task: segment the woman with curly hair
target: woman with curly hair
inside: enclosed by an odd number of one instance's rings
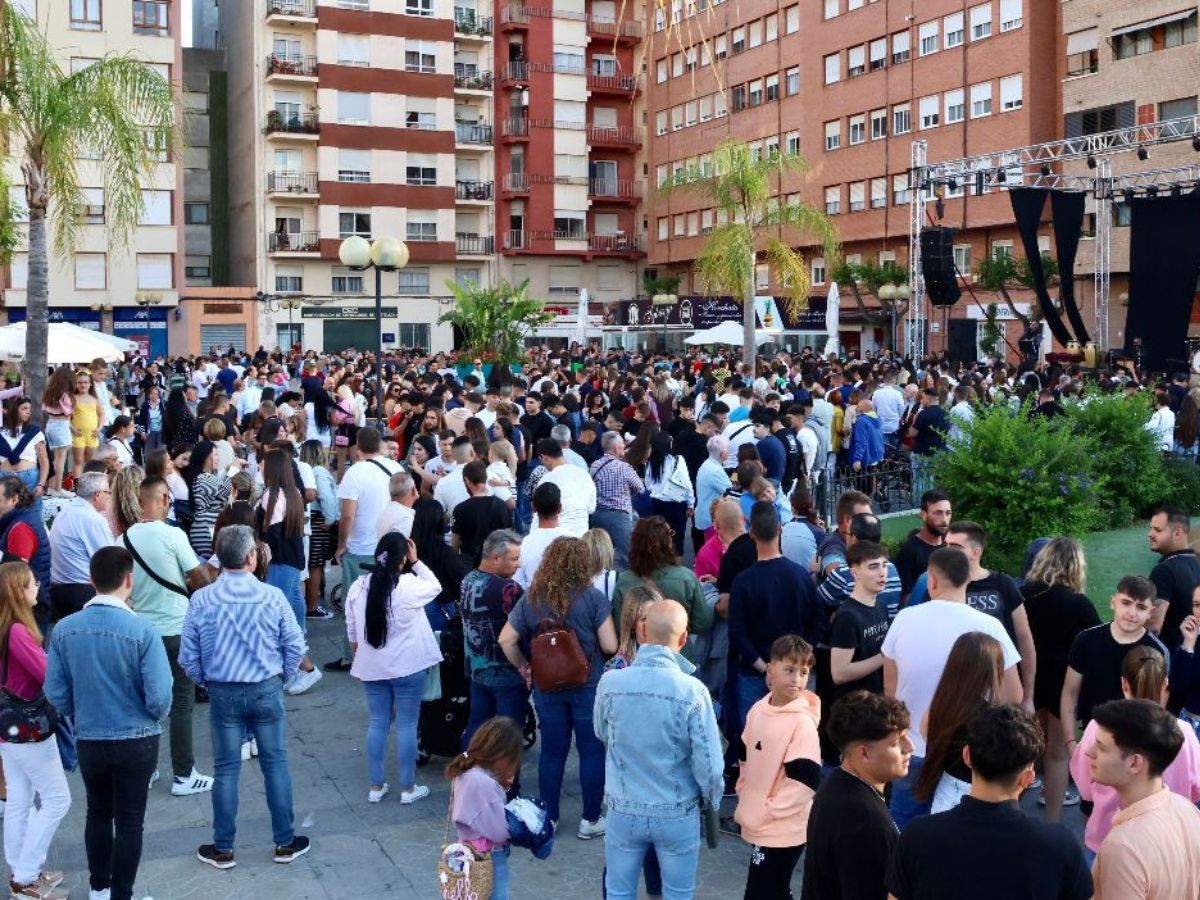
[[[562,782],[573,730],[575,735],[583,799],[583,816],[577,835],[585,840],[605,834],[601,808],[604,785],[605,751],[595,733],[592,718],[596,689],[605,664],[602,654],[612,655],[619,648],[609,602],[592,586],[591,557],[578,538],[560,537],[551,542],[526,594],[515,605],[497,641],[511,663],[531,686],[542,737],[542,750],[538,768],[539,792],[552,820],[559,820]],[[522,641],[527,645],[548,619],[556,627],[573,632],[588,663],[587,679],[583,685],[550,693],[543,692],[533,684],[530,664],[521,649]]]
[[[713,623],[713,612],[705,600],[699,580],[691,569],[678,565],[670,525],[660,516],[651,516],[637,520],[632,533],[629,557],[629,568],[617,577],[612,598],[614,620],[620,621],[622,600],[634,586],[644,585],[655,589],[665,597],[680,603],[688,614],[688,634],[704,634],[711,628]],[[690,652],[690,646],[685,646],[683,652],[686,657]]]

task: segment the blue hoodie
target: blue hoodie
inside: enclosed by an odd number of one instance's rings
[[[850,451],[850,464],[859,463],[864,468],[881,462],[884,457],[884,444],[880,421],[875,411],[860,413],[856,418],[853,426]]]

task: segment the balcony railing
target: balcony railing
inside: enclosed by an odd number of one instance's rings
[[[493,142],[493,130],[491,125],[455,122],[456,142],[462,144],[489,145]]]
[[[637,77],[631,73],[601,74],[590,71],[587,76],[587,86],[589,90],[614,93],[633,93],[637,88]]]
[[[494,183],[490,181],[468,181],[458,180],[456,184],[456,200],[489,201],[493,199],[493,192]]]
[[[456,236],[456,249],[458,254],[473,255],[488,255],[494,253],[494,238],[490,236],[460,234]]]
[[[316,18],[316,0],[267,0],[267,16],[278,15],[307,18]]]
[[[509,137],[527,137],[529,133],[529,128],[530,120],[525,117],[505,119],[502,123],[501,128],[502,136]]]
[[[314,172],[297,173],[285,172],[269,172],[268,177],[268,191],[272,193],[312,194],[318,193],[318,173]]]
[[[272,54],[267,57],[267,71],[269,75],[287,75],[311,77],[315,77],[317,73],[317,57],[313,55],[302,55]]]
[[[592,144],[599,144],[634,147],[642,144],[642,128],[634,126],[605,126],[587,125],[588,142]]]
[[[526,173],[505,173],[502,179],[502,189],[507,192],[522,193],[529,191],[528,180]]]
[[[643,28],[642,23],[634,19],[628,18],[619,21],[602,17],[587,16],[587,31],[589,35],[611,38],[639,40],[643,35]]]
[[[583,21],[587,18],[583,13],[571,11],[557,10],[547,6],[531,6],[521,3],[512,3],[502,9],[501,14],[501,24],[516,24],[525,25],[529,24],[531,17],[554,18],[578,21]]]
[[[508,63],[501,67],[499,76],[501,81],[527,81],[529,77],[529,64],[524,61],[514,61]]]
[[[272,110],[267,113],[265,131],[267,133],[288,133],[315,134],[319,133],[319,121],[316,113],[287,113],[276,110]]]
[[[523,249],[526,245],[526,236],[524,230],[509,230],[504,233],[504,249],[509,250]]]
[[[456,88],[472,90],[485,90],[489,91],[493,89],[493,74],[487,71],[463,72],[456,71],[454,75],[454,84]]]
[[[640,236],[634,235],[612,234],[592,234],[587,237],[589,250],[598,253],[637,253],[643,251],[643,243]]]
[[[589,194],[603,198],[636,199],[640,198],[642,194],[642,183],[636,180],[609,178],[591,178],[589,182]]]
[[[301,232],[276,231],[268,234],[268,251],[272,253],[290,252],[297,253],[319,253],[320,245],[319,233],[315,231]]]
[[[478,16],[474,12],[456,11],[454,17],[456,33],[467,35],[487,36],[492,34],[493,28],[493,19],[489,16]]]

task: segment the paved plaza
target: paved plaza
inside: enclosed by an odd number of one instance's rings
[[[308,900],[387,897],[396,900],[435,900],[435,865],[446,822],[448,786],[441,773],[445,760],[436,759],[417,774],[433,791],[429,798],[411,806],[400,806],[393,762],[388,762],[393,791],[380,805],[367,804],[368,783],[363,747],[367,714],[360,683],[348,675],[332,673],[306,695],[287,698],[289,759],[294,789],[297,830],[312,837],[313,851],[291,865],[274,865],[263,785],[256,760],[243,765],[235,869],[218,871],[196,860],[196,847],[212,840],[210,795],[177,798],[170,795],[169,745],[164,733],[160,758],[162,777],[152,791],[147,813],[145,846],[134,898],[209,900]],[[580,810],[579,784],[572,757],[564,788],[562,833],[549,860],[536,861],[527,850],[513,850],[513,898],[599,898],[604,850],[603,840],[580,841],[575,836]],[[87,881],[83,829],[86,800],[78,773],[70,776],[73,806],[53,842],[47,866],[65,870],[72,900],[87,900]],[[741,898],[750,852],[740,840],[723,834],[718,850],[701,849],[697,898]],[[337,657],[342,624],[341,618],[308,625],[314,659],[320,663]],[[206,705],[197,710],[195,737],[198,769],[213,772]],[[524,758],[523,783],[531,793],[536,790],[536,745]],[[1077,809],[1070,809],[1067,820],[1078,834],[1082,826]],[[1026,806],[1035,810],[1035,797],[1026,797]],[[794,890],[799,897],[800,875],[796,874]]]

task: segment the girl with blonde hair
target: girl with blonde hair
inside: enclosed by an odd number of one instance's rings
[[[100,404],[90,371],[80,368],[75,375],[74,393],[70,424],[72,437],[73,471],[77,475],[82,473],[84,465],[91,460],[100,442],[100,434],[107,421],[106,413]]]
[[[611,600],[617,574],[613,568],[615,555],[615,551],[610,535],[604,529],[594,528],[586,532],[581,539],[588,553],[592,575],[592,585],[603,593],[607,599]]]

